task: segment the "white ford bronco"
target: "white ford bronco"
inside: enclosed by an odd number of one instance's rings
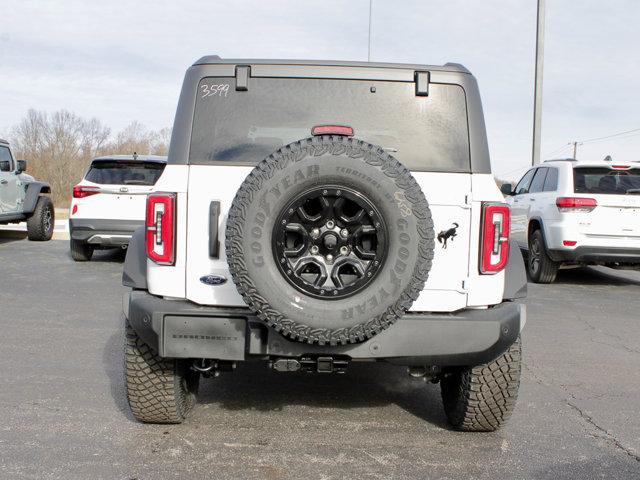
[[[183,421],[194,405],[200,377],[215,377],[247,361],[261,361],[277,372],[344,373],[352,361],[383,361],[406,366],[410,375],[440,383],[445,412],[455,429],[475,431],[495,430],[511,415],[519,388],[521,352],[520,333],[525,323],[525,307],[516,301],[526,295],[524,264],[518,248],[509,246],[510,212],[492,177],[480,96],[474,77],[461,65],[430,66],[398,64],[267,60],[225,60],[213,56],[201,58],[187,71],[176,115],[167,166],[147,199],[146,226],[134,233],[125,262],[123,284],[132,288],[124,298],[126,390],[134,417],[144,422],[175,423]]]
[[[8,142],[0,138],[0,225],[22,222],[26,221],[28,239],[34,241],[47,241],[51,239],[54,231],[55,213],[54,206],[50,196],[51,189],[48,183],[36,181],[32,176],[25,173],[27,166],[25,160],[15,160]]]

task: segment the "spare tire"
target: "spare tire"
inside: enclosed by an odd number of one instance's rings
[[[404,166],[381,148],[352,138],[326,135],[306,139],[284,146],[260,162],[243,182],[230,208],[226,230],[226,256],[235,285],[249,307],[268,325],[287,337],[303,342],[334,345],[360,342],[370,338],[395,322],[412,304],[423,288],[431,267],[434,245],[433,223],[427,201],[417,182]]]

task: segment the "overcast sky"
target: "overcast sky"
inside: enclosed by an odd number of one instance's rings
[[[49,112],[64,108],[86,117],[96,117],[116,132],[134,119],[153,129],[171,126],[184,71],[195,60],[204,54],[218,54],[224,57],[366,60],[369,0],[213,1],[123,1],[89,2],[82,0],[49,1],[4,0],[0,28],[0,135],[6,136],[31,107]],[[530,163],[535,37],[535,0],[373,0],[371,60],[380,61],[442,64],[449,61],[463,63],[477,76],[482,94],[494,171],[498,176],[514,178]],[[571,153],[567,143],[640,128],[640,61],[640,3],[636,0],[547,0],[547,28],[545,62],[542,154],[563,157]],[[585,144],[578,148],[578,158],[601,158],[608,154],[619,160],[640,160],[640,132]]]

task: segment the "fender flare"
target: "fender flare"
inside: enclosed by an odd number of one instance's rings
[[[503,300],[508,301],[525,298],[527,295],[527,276],[523,257],[519,247],[515,240],[510,240],[509,245],[509,259],[505,270],[505,274]]]
[[[147,290],[147,263],[145,239],[145,227],[141,226],[135,230],[129,242],[123,270],[122,281],[122,285],[136,289]]]
[[[45,182],[39,182],[35,181],[27,184],[26,189],[26,193],[23,205],[23,213],[28,214],[33,213],[36,207],[39,196],[44,193],[51,194],[51,188],[49,184]]]

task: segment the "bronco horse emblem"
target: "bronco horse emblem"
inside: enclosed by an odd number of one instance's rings
[[[447,243],[450,238],[451,242],[457,235],[457,228],[460,226],[454,222],[452,227],[445,231],[445,230],[441,231],[437,236],[438,242],[442,244],[442,248],[445,249],[447,248]]]

